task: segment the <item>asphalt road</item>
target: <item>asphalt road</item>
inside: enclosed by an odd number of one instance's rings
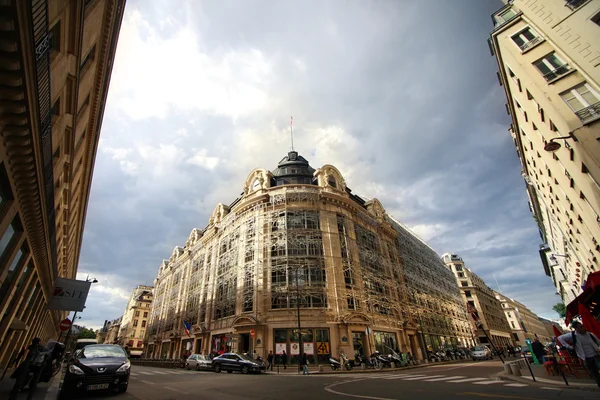
[[[87,398],[97,398],[109,397],[118,400],[138,399],[143,400],[172,400],[204,399],[208,400],[257,399],[275,400],[352,399],[395,400],[415,398],[420,400],[447,399],[504,399],[519,400],[550,399],[598,399],[600,393],[567,389],[560,389],[491,379],[490,376],[501,371],[502,367],[498,361],[433,366],[396,372],[362,373],[341,373],[333,375],[315,374],[304,376],[291,373],[278,375],[274,373],[249,375],[165,369],[133,366],[128,392],[117,396],[97,393]]]

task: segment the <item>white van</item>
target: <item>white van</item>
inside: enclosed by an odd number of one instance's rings
[[[75,350],[75,351],[79,350],[83,348],[88,345],[93,344],[98,344],[98,341],[95,339],[79,339],[76,341]]]

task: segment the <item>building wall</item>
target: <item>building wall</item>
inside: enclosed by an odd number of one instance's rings
[[[140,356],[143,352],[143,343],[151,310],[153,296],[152,292],[154,287],[140,285],[133,290],[119,325],[119,333],[117,339],[122,346],[127,346],[132,356]]]
[[[277,354],[282,347],[291,356],[298,342],[297,323],[297,305],[299,300],[303,342],[308,343],[307,352],[314,351],[313,361],[326,362],[329,355],[343,351],[349,355],[393,348],[421,356],[423,334],[427,333],[430,341],[450,347],[469,344],[470,334],[466,333],[466,315],[458,303],[458,290],[442,278],[446,272],[437,256],[421,256],[423,260],[435,259],[437,264],[422,266],[435,276],[435,270],[442,271],[437,291],[421,293],[421,301],[428,304],[418,312],[412,308],[415,300],[409,299],[414,291],[407,285],[405,266],[419,262],[399,244],[409,237],[422,245],[413,252],[426,248],[421,241],[389,217],[377,199],[366,202],[352,195],[339,171],[330,165],[315,171],[315,184],[271,186],[275,180],[267,170],[255,170],[248,176],[244,195],[230,206],[218,204],[205,230],[194,229],[184,247],[176,247],[170,258],[161,264],[155,283],[155,295],[147,338],[147,357],[175,358],[187,351],[202,353],[225,351],[255,351],[264,357],[271,349]],[[183,321],[190,322],[192,339],[187,338],[183,332]],[[426,282],[428,274],[419,278]]]
[[[490,47],[499,64],[499,78],[508,99],[507,110],[512,117],[511,131],[523,169],[531,210],[540,229],[543,264],[565,303],[570,303],[581,291],[581,286],[589,273],[598,270],[600,247],[596,238],[600,237],[600,144],[596,139],[600,134],[600,69],[600,28],[597,17],[600,12],[600,0],[594,0],[577,7],[566,7],[563,1],[540,0],[536,1],[516,0],[493,15],[496,23],[490,38]],[[580,85],[586,85],[585,102],[573,103],[572,109],[566,101]],[[558,57],[554,70],[538,69],[535,64],[552,54]],[[557,142],[563,146],[555,152],[544,151],[544,146],[555,137],[571,137]],[[520,35],[527,28],[534,34],[523,42],[518,42]],[[497,16],[508,12],[514,16],[503,21]]]
[[[516,344],[524,347],[527,339],[533,341],[536,337],[543,343],[551,342],[554,334],[548,332],[547,328],[537,315],[530,310],[524,305],[497,292],[494,292],[496,298],[501,304],[510,327]]]
[[[455,254],[446,253],[442,257],[448,269],[453,272],[460,291],[462,295],[464,307],[467,308],[467,303],[476,309],[479,323],[483,324],[482,327],[477,327],[475,322],[472,318],[472,328],[480,343],[489,343],[488,338],[497,346],[502,346],[513,345],[513,338],[500,303],[496,298],[493,291],[486,285],[483,279],[466,267],[462,258]]]
[[[0,366],[5,366],[16,351],[37,335],[44,341],[59,337],[58,324],[68,313],[47,310],[46,305],[56,277],[74,278],[76,274],[93,165],[114,54],[125,0],[70,1],[66,0],[5,1],[0,7],[5,28],[0,35],[5,51],[0,78],[3,101],[0,106],[3,123],[2,138],[0,142],[0,283]],[[88,47],[96,44],[94,56],[82,67]],[[86,104],[82,98],[90,98]]]

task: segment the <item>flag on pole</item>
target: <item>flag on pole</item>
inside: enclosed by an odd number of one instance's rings
[[[191,338],[190,332],[191,328],[191,326],[188,322],[184,320],[183,323],[185,332],[188,337]]]

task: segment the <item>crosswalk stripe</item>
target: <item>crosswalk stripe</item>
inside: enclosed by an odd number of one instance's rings
[[[513,384],[509,384],[503,385],[506,387],[524,387],[528,386],[527,384],[515,383],[511,383]]]
[[[155,374],[159,374],[164,375],[168,374],[167,372],[159,371],[151,371],[155,373]]]
[[[152,375],[154,374],[150,372],[141,371],[138,373],[142,374],[147,375]]]
[[[494,384],[503,383],[503,381],[497,380],[490,380],[486,381],[475,382],[472,384],[481,385],[489,385]]]
[[[454,383],[459,383],[470,382],[486,380],[489,378],[465,378],[467,379],[463,379],[447,381],[445,382]]]
[[[424,375],[426,376],[415,377],[404,379],[403,380],[409,381],[420,380],[428,378],[434,378],[441,377],[444,375]]]
[[[413,374],[411,375],[395,375],[382,378],[383,379],[389,380],[398,379],[402,379],[416,377],[426,377],[426,375],[417,375]]]
[[[138,374],[139,373],[131,372],[130,371],[130,375],[133,376],[137,376]]]
[[[465,376],[447,376],[442,378],[430,379],[424,380],[424,382],[432,382],[449,380],[454,379],[465,378]]]

